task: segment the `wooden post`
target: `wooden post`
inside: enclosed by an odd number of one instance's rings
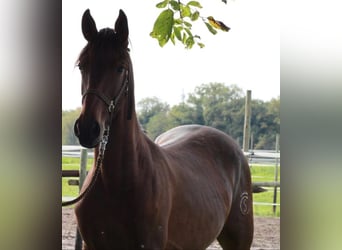
[[[236,141],[240,148],[240,138],[239,136],[236,140]]]
[[[80,192],[83,185],[86,175],[87,159],[87,149],[83,148],[81,149],[80,170],[80,174],[79,190]]]
[[[80,164],[79,183],[79,191],[81,191],[82,186],[84,182],[86,176],[87,158],[87,149],[83,148],[81,149]],[[75,250],[81,250],[82,248],[82,239],[79,231],[77,227],[75,243]]]
[[[278,160],[280,159],[276,158],[275,175],[274,179],[276,183],[278,180]],[[274,187],[274,192],[273,203],[276,204],[277,200],[277,186]],[[279,134],[276,134],[276,152],[279,152]],[[278,206],[274,205],[273,206],[273,212],[275,216],[276,213],[276,207]]]
[[[251,90],[247,90],[247,92],[245,102],[245,114],[244,125],[243,144],[243,150],[244,152],[248,152],[249,148],[250,130],[251,112]]]

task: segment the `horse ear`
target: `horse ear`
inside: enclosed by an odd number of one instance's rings
[[[115,23],[115,31],[118,36],[119,39],[126,48],[128,45],[128,33],[129,35],[128,27],[128,23],[127,18],[124,12],[120,9],[119,15]]]
[[[85,38],[88,42],[92,41],[94,39],[98,32],[96,26],[96,24],[90,13],[89,9],[87,9],[84,13],[82,17],[82,31]]]

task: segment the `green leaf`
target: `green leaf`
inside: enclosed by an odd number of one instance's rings
[[[198,18],[200,13],[197,11],[195,11],[195,12],[191,14],[191,21],[196,21]]]
[[[185,33],[183,33],[182,43],[185,44],[186,44],[187,36],[187,34]]]
[[[187,6],[191,6],[189,5],[194,6],[200,8],[202,8],[201,4],[197,1],[191,1],[187,3]]]
[[[171,7],[175,10],[178,11],[180,10],[180,3],[178,1],[172,0],[170,2]]]
[[[190,37],[192,37],[193,36],[190,30],[191,29],[185,28],[185,30]]]
[[[191,36],[187,38],[186,41],[186,48],[191,49],[195,43],[195,42],[192,36]]]
[[[197,44],[200,48],[204,48],[206,46],[202,43],[198,42]]]
[[[170,39],[174,46],[175,44],[175,34],[173,31],[170,37]]]
[[[188,22],[184,21],[183,23],[188,27],[191,28],[192,26],[192,24]]]
[[[210,32],[215,35],[216,33],[217,35],[217,31],[209,24],[210,23],[204,22]]]
[[[181,31],[183,28],[179,26],[178,27],[174,26],[174,33],[176,37],[179,41],[182,41],[182,38]]]
[[[152,37],[157,39],[159,43],[160,46],[162,47],[167,43],[170,38],[171,35],[174,22],[174,13],[172,10],[168,9],[163,11],[162,11],[156,20],[154,24],[153,30],[150,34]]]
[[[169,1],[170,0],[164,0],[164,1],[157,4],[156,5],[157,8],[165,8],[167,5]]]
[[[177,24],[183,24],[184,20],[183,22],[183,19],[179,18],[175,19],[174,18],[174,23]]]
[[[190,17],[191,15],[191,10],[189,6],[181,5],[180,4],[181,16],[184,17]]]

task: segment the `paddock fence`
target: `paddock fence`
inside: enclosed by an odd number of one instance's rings
[[[260,181],[253,181],[253,185],[261,187],[268,191],[273,190],[273,202],[254,202],[254,205],[263,206],[273,206],[273,213],[276,214],[276,209],[280,206],[280,202],[278,202],[278,193],[280,190],[280,181],[278,177],[280,169],[280,152],[276,152],[275,150],[249,150],[251,151],[244,153],[248,160],[251,168],[255,165],[266,167],[275,167],[274,176],[274,181]],[[73,179],[69,179],[68,182],[69,185],[78,186],[81,188],[87,173],[86,169],[88,158],[94,158],[94,154],[93,150],[86,149],[80,146],[74,146],[66,145],[62,147],[62,157],[80,158],[80,165],[79,170],[62,170],[62,178],[67,177],[73,177]],[[62,197],[63,202],[64,201],[70,200],[76,197]]]

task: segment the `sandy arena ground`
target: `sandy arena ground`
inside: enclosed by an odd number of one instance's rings
[[[273,250],[280,249],[280,218],[260,217],[255,217],[255,227],[254,238],[251,250]],[[76,223],[74,214],[73,209],[69,208],[62,208],[62,250],[74,250],[76,230]],[[206,249],[208,250],[222,250],[222,248],[215,242]]]

